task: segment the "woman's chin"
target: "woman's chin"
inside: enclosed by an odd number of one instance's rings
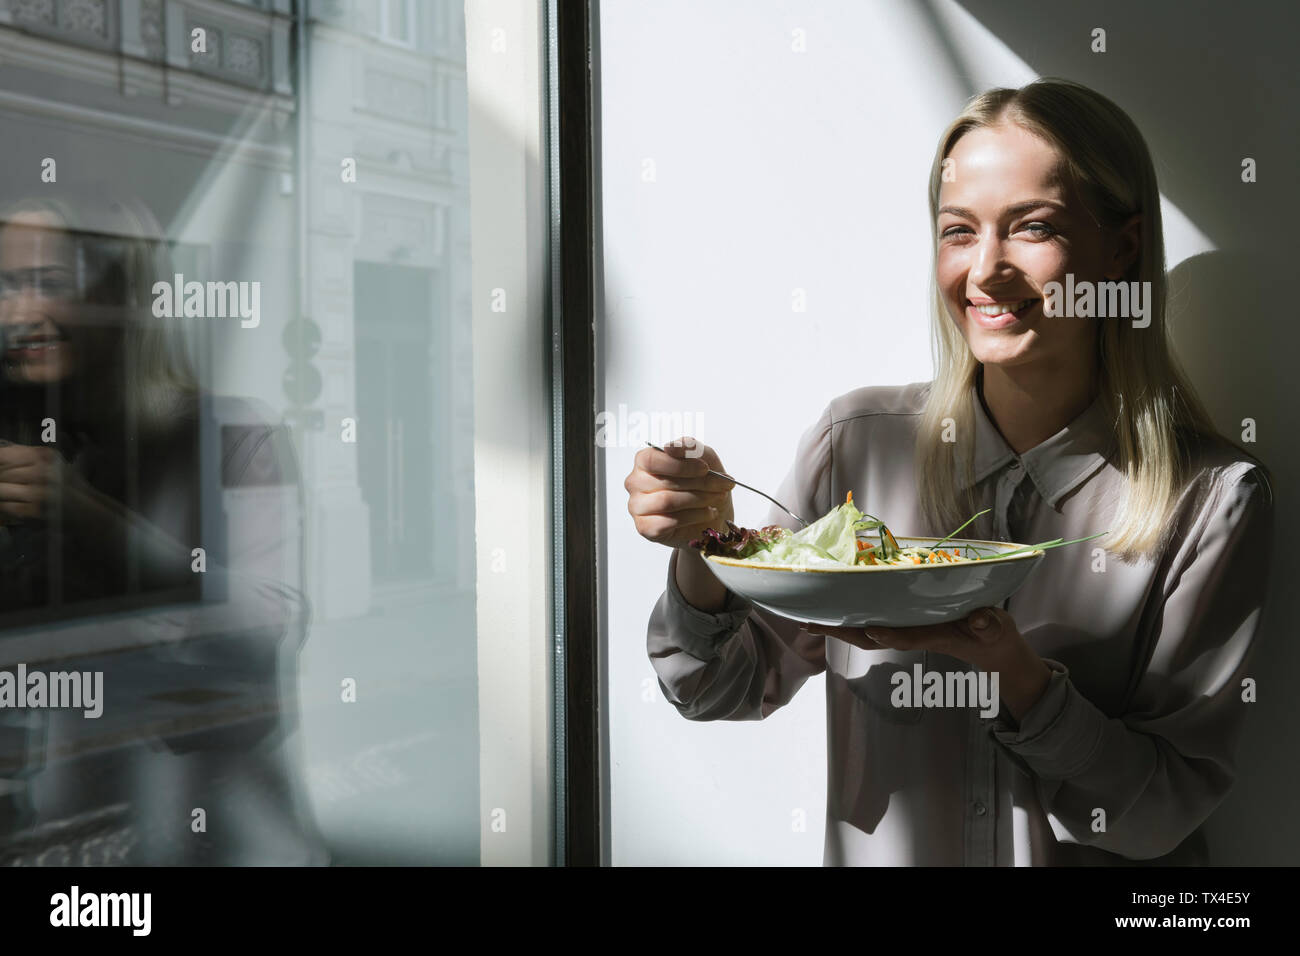
[[[5,377],[14,384],[48,385],[59,383],[69,378],[73,372],[70,363],[63,357],[40,360],[27,360],[5,363]]]
[[[978,342],[972,352],[978,362],[986,366],[1001,366],[1010,367],[1032,363],[1035,359],[1034,350],[1021,347],[1005,347],[989,346],[979,347]]]
[[[1035,336],[1027,335],[1030,329],[1021,329],[1016,332],[1006,331],[993,331],[969,328],[963,329],[964,336],[973,355],[981,363],[987,365],[1012,365],[1034,360],[1035,356]]]

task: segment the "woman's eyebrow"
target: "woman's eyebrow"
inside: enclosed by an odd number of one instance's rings
[[[1055,200],[1043,199],[1034,199],[1017,203],[1007,207],[1003,211],[1003,216],[1016,216],[1037,209],[1047,207],[1060,211],[1064,211],[1064,205]],[[973,220],[978,218],[973,211],[965,207],[951,206],[945,205],[938,210],[939,214],[948,213],[959,217]]]

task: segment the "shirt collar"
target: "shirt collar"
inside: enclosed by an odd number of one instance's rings
[[[1109,423],[1100,397],[1058,433],[1018,456],[1005,441],[985,411],[976,384],[970,389],[969,400],[972,404],[975,424],[974,481],[978,483],[1001,469],[1019,461],[1046,503],[1055,508],[1060,500],[1099,469],[1106,461],[1114,440],[1114,430]],[[971,483],[958,465],[957,488],[964,490]]]

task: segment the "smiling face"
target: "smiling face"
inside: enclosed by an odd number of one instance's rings
[[[4,334],[3,370],[9,381],[32,384],[53,384],[67,379],[76,372],[76,346],[69,332],[76,304],[73,244],[52,215],[25,212],[0,228],[0,325]]]
[[[1120,278],[1137,253],[1135,222],[1123,231],[1110,232],[1099,227],[1067,184],[1062,157],[1051,144],[1015,124],[1006,124],[967,131],[949,152],[954,181],[942,183],[938,202],[936,278],[947,309],[978,361],[987,365],[1015,366],[1030,363],[1066,365],[1093,360],[1097,320],[1043,315],[1044,286],[1072,273],[1076,283]]]

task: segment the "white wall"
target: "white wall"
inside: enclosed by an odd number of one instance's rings
[[[605,0],[600,6],[601,164],[603,210],[605,410],[681,415],[689,430],[718,450],[726,467],[743,480],[773,491],[789,467],[796,440],[832,397],[859,385],[926,381],[931,375],[926,300],[931,255],[925,181],[939,134],[973,92],[995,85],[1019,86],[1041,73],[1071,76],[1127,104],[1109,71],[1134,70],[1132,20],[1114,3],[1095,11],[1122,52],[1089,62],[1087,10],[1066,21],[1034,4],[874,3]],[[821,864],[825,792],[824,678],[809,681],[791,704],[762,723],[693,723],[681,718],[660,694],[645,648],[646,620],[664,585],[668,552],[636,536],[623,485],[637,447],[606,448],[607,621],[613,864]],[[1164,206],[1169,267],[1216,247],[1168,198]],[[1148,133],[1162,175],[1201,186],[1174,145]],[[1175,34],[1162,80],[1170,98],[1200,62],[1177,58]],[[766,516],[766,501],[737,489],[738,523],[750,525]],[[1003,44],[1004,30],[986,27],[994,8],[1026,36]],[[1140,127],[1159,126],[1167,110],[1131,110]],[[795,289],[806,290],[807,312],[791,308]],[[1199,45],[1206,26],[1182,22]],[[1236,170],[1229,168],[1222,189],[1232,188]],[[792,50],[802,29],[807,52]],[[805,813],[806,830],[792,826]]]
[[[696,435],[717,449],[729,472],[760,488],[775,489],[789,466],[796,441],[832,396],[861,384],[918,381],[930,376],[924,305],[929,263],[925,184],[934,138],[958,100],[934,84],[914,47],[876,43],[873,56],[863,56],[862,39],[887,28],[894,36],[924,36],[908,11],[847,11],[832,24],[821,4],[803,5],[804,14],[776,2],[710,4],[609,2],[601,4],[602,163],[606,317],[606,409],[690,414]],[[645,622],[664,584],[668,552],[639,539],[628,515],[623,487],[636,447],[610,447],[606,451],[612,851],[614,864],[705,863],[821,864],[825,792],[824,678],[811,680],[789,706],[762,723],[695,723],[684,720],[662,697],[645,650]],[[735,497],[738,523],[751,525],[765,517],[767,502],[740,490]],[[883,86],[924,92],[890,103],[870,92]],[[795,27],[808,30],[809,54],[790,51]],[[806,312],[792,308],[796,288],[806,290]],[[804,811],[805,830],[792,829],[796,810]],[[655,182],[642,181],[647,162],[653,163]]]

